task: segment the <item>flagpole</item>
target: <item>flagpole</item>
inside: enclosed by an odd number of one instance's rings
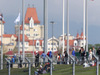
[[[3,48],[2,37],[3,37],[2,34],[2,24],[3,26],[2,21],[1,19],[1,71],[3,68]]]
[[[48,46],[48,0],[44,0],[44,46],[45,54],[47,54]]]
[[[65,43],[64,38],[64,5],[65,7],[64,2],[65,4],[64,0],[63,1],[63,47],[62,56],[64,52],[64,47]]]
[[[24,48],[25,50],[24,45],[24,0],[22,0],[22,8],[23,20],[23,39],[22,43],[23,41],[23,45],[22,49],[23,53],[22,52],[23,56],[23,62],[25,62],[25,55]]]
[[[33,65],[34,63],[34,39],[33,41]]]
[[[67,49],[68,59],[67,63],[68,62],[67,64],[69,64],[69,0],[67,0]]]
[[[86,19],[85,15],[86,17],[85,12],[85,2],[87,1],[83,0],[83,46],[85,50],[85,17]]]
[[[19,28],[18,31],[19,29],[18,34],[18,57],[20,57],[20,21],[18,22],[19,26]],[[19,63],[20,63],[19,59],[18,62]]]
[[[86,52],[88,52],[88,1],[86,0]]]

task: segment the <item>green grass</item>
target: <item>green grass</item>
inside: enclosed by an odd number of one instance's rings
[[[54,65],[54,68],[53,75],[72,75],[72,65]],[[75,75],[96,75],[96,67],[83,68],[83,66],[77,65],[76,64],[75,71]],[[28,75],[28,68],[23,68],[25,69],[11,69],[11,75]],[[6,69],[2,70],[0,70],[0,75],[8,75],[8,70]],[[32,75],[34,75],[34,71],[37,69],[33,68],[32,69]],[[46,75],[50,75],[50,73],[46,73],[48,74],[43,74]],[[27,72],[24,72],[24,70],[27,70]],[[100,73],[98,74],[100,75]],[[100,71],[100,70],[99,69],[99,71]]]

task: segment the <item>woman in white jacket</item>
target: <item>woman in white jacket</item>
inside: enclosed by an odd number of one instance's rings
[[[90,48],[89,53],[89,57],[88,58],[89,62],[92,62],[92,50]]]

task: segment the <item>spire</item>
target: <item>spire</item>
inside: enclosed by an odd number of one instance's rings
[[[83,32],[81,32],[81,37],[83,37]]]
[[[29,23],[30,18],[32,17],[34,21],[35,24],[39,24],[41,22],[38,20],[37,11],[36,13],[36,8],[32,7],[33,8],[30,7],[28,8],[27,9],[25,17],[25,23]]]
[[[79,33],[77,33],[76,38],[79,38]]]

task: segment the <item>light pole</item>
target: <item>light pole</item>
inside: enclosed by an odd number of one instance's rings
[[[23,22],[23,40],[22,42],[23,44],[22,50],[23,54],[22,52],[23,58],[23,62],[25,62],[25,55],[24,48],[25,50],[24,45],[24,0],[22,0],[22,10],[23,18],[22,16]]]
[[[88,52],[88,0],[86,0],[86,52]]]
[[[1,26],[1,71],[3,68],[3,50],[2,37],[3,37],[2,34],[2,27],[3,23],[2,25],[3,18],[2,14],[0,14],[0,18]]]
[[[54,51],[53,46],[53,26],[55,23],[56,22],[52,21],[49,23],[52,24],[52,53]]]
[[[47,42],[48,38],[48,0],[44,0],[44,46],[45,54],[47,54],[48,44],[48,40]]]
[[[69,64],[69,0],[67,0],[67,47],[68,59],[68,63],[66,64]]]

